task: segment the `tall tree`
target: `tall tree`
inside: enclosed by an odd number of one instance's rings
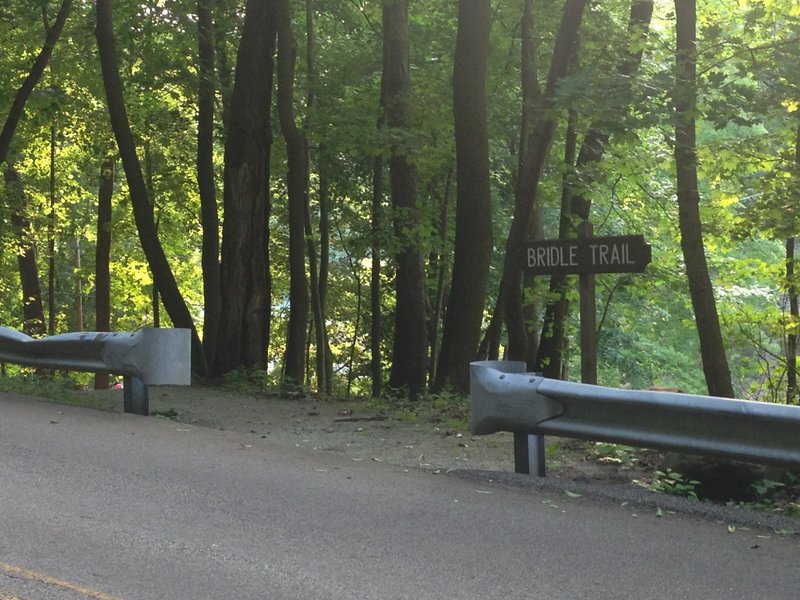
[[[565,165],[567,175],[564,180],[559,237],[571,237],[578,234],[578,228],[590,220],[591,201],[585,192],[577,191],[589,189],[595,178],[596,169],[604,154],[610,140],[609,117],[605,116],[591,123],[584,137],[577,157],[567,154]],[[616,77],[610,90],[610,95],[615,102],[614,113],[620,117],[629,109],[633,79],[641,63],[644,47],[643,40],[647,37],[653,10],[653,0],[634,0],[631,4],[625,48],[622,53],[622,59],[616,70]],[[563,275],[552,275],[550,282],[550,292],[557,295],[557,300],[548,303],[545,314],[540,347],[537,353],[535,369],[552,378],[560,376],[566,316],[566,289],[567,277]],[[568,135],[567,149],[578,140]]]
[[[452,280],[450,289],[435,387],[440,388],[448,385],[465,394],[469,388],[469,362],[475,359],[480,336],[492,249],[492,212],[489,171],[489,153],[486,92],[485,86],[491,24],[491,8],[489,0],[459,2],[457,32],[453,78],[453,107],[456,146],[457,184],[455,244]]]
[[[329,197],[327,167],[321,151],[316,161],[318,178],[319,236],[319,257],[315,244],[311,217],[310,194],[306,194],[305,213],[305,233],[307,242],[310,282],[310,298],[314,323],[315,365],[317,380],[317,388],[320,393],[330,394],[332,390],[332,359],[327,330],[325,304],[327,292],[329,267],[330,237]],[[312,169],[312,155],[308,137],[312,127],[311,116],[315,110],[317,78],[316,57],[316,38],[313,0],[306,0],[305,6],[306,24],[306,114],[303,138],[309,173]]]
[[[123,93],[123,86],[119,71],[113,27],[112,0],[97,0],[96,7],[97,16],[95,34],[97,40],[104,86],[110,118],[128,184],[133,212],[141,245],[151,270],[154,282],[162,296],[163,303],[175,327],[190,329],[192,341],[192,360],[195,371],[203,373],[206,369],[201,343],[191,315],[180,291],[158,236],[153,210],[127,114]]]
[[[294,84],[296,45],[292,26],[289,0],[279,0],[278,16],[277,101],[281,128],[286,145],[288,169],[287,178],[289,232],[289,269],[290,273],[289,318],[285,355],[284,378],[289,383],[302,384],[304,380],[306,343],[310,301],[306,262],[306,249],[305,228],[309,186],[307,144],[295,121],[294,104]]]
[[[370,277],[370,367],[371,393],[373,397],[379,397],[383,388],[383,371],[382,336],[384,323],[382,309],[382,264],[381,259],[382,243],[382,232],[384,217],[383,205],[384,199],[384,159],[381,152],[376,152],[371,163],[370,244],[370,254],[371,260]],[[382,131],[385,125],[385,101],[387,80],[385,76],[381,78],[379,106],[381,110],[377,118],[376,127],[378,132]]]
[[[203,344],[208,365],[215,365],[219,331],[219,322],[221,307],[220,267],[219,262],[219,221],[214,163],[214,110],[216,86],[215,81],[215,55],[213,8],[213,0],[197,0],[198,59],[197,158],[197,177],[200,200],[202,229],[202,259],[204,302]]]
[[[559,83],[566,74],[577,38],[587,0],[566,0],[554,48],[546,86],[541,100],[537,108],[538,113],[528,139],[525,164],[519,178],[516,205],[506,244],[500,294],[504,297],[504,313],[506,320],[508,336],[508,359],[524,361],[527,357],[527,337],[522,306],[522,272],[517,260],[517,252],[529,229],[546,158],[553,141],[557,125],[557,91]]]
[[[675,111],[675,139],[674,150],[677,178],[677,197],[682,249],[700,344],[702,363],[709,394],[716,396],[734,397],[730,371],[720,329],[720,324],[708,268],[702,234],[702,226],[699,207],[700,197],[698,186],[696,143],[696,89],[697,85],[696,8],[695,0],[675,0],[676,28],[675,82],[673,100]]]
[[[541,92],[538,79],[538,45],[535,33],[534,0],[525,0],[520,25],[521,38],[520,53],[521,106],[516,171],[516,182],[520,180],[527,164],[528,146],[531,141],[530,132],[535,124],[535,117],[541,101]],[[501,284],[495,300],[495,304],[490,321],[478,351],[478,358],[485,360],[498,360],[502,333],[505,317],[507,288]],[[534,205],[528,233],[532,238],[535,234],[537,226],[542,220],[538,217],[541,213],[539,205]],[[524,204],[519,185],[514,184],[515,206],[521,208]],[[528,354],[535,359],[535,351],[538,346],[538,340],[533,339],[528,345]],[[534,278],[530,277],[527,283],[533,284]],[[532,312],[533,306],[528,305],[528,312]]]
[[[424,391],[427,371],[427,338],[423,257],[418,239],[420,219],[417,204],[417,172],[408,150],[396,144],[391,150],[389,165],[396,251],[395,312],[392,363],[389,385],[394,388],[407,388],[411,395],[415,396]],[[384,106],[386,126],[407,134],[412,126],[412,116],[408,14],[408,0],[385,0],[383,4],[383,68]]]
[[[277,0],[248,0],[236,65],[224,166],[224,216],[221,255],[222,306],[217,371],[224,373],[241,366],[265,368],[269,341],[271,286],[268,243],[270,206],[269,187],[269,164],[272,139],[270,117],[277,24]]]

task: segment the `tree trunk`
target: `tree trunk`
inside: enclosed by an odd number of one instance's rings
[[[786,360],[787,364],[787,391],[786,398],[787,404],[797,404],[800,399],[797,378],[797,351],[798,325],[800,321],[800,314],[798,310],[798,298],[795,269],[795,238],[791,237],[786,240],[786,270],[787,288],[791,318],[787,338]]]
[[[318,279],[317,284],[322,322],[321,329],[322,339],[318,339],[318,343],[324,344],[325,393],[332,394],[333,370],[333,358],[330,346],[327,328],[325,324],[327,295],[330,267],[330,202],[328,168],[327,162],[323,159],[318,161],[319,191],[319,256]]]
[[[214,144],[215,58],[214,27],[212,12],[212,0],[197,0],[198,37],[198,62],[199,84],[198,92],[197,173],[202,229],[202,258],[204,305],[203,345],[208,365],[216,365],[216,355],[219,336],[219,322],[221,307],[219,240],[219,219],[213,157]]]
[[[453,78],[453,106],[457,171],[456,226],[453,271],[445,320],[435,388],[439,390],[449,385],[456,391],[466,394],[469,390],[469,363],[476,358],[480,337],[488,278],[493,246],[486,89],[485,85],[491,23],[491,4],[489,0],[459,2],[458,23]]]
[[[794,404],[800,403],[800,392],[797,381],[797,349],[798,329],[800,325],[800,313],[798,303],[798,288],[796,278],[796,238],[793,236],[786,239],[786,269],[787,289],[791,318],[789,331],[787,337],[787,350],[786,354],[787,366],[787,403]],[[800,125],[797,126],[795,141],[795,168],[794,177],[797,183],[800,184]]]
[[[279,8],[277,81],[278,85],[277,100],[281,127],[286,146],[288,169],[287,178],[289,234],[289,269],[290,273],[289,316],[285,357],[284,376],[287,383],[298,385],[304,382],[306,341],[309,313],[309,289],[306,268],[305,216],[308,203],[308,160],[305,140],[296,125],[293,106],[294,100],[294,69],[296,48],[292,30],[289,0],[279,0]]]
[[[30,336],[42,336],[46,334],[46,327],[35,247],[32,240],[30,223],[25,213],[27,201],[19,173],[14,167],[8,165],[4,171],[4,180],[9,200],[8,206],[12,207],[10,221],[17,238],[17,256],[21,282],[24,328],[25,333]]]
[[[541,101],[541,93],[538,80],[538,45],[535,33],[534,4],[533,0],[524,0],[523,15],[521,19],[521,81],[522,95],[517,175],[514,182],[515,200],[515,210],[520,210],[524,203],[520,195],[519,181],[527,163],[528,145],[530,141],[530,133],[535,123],[535,115]],[[505,313],[507,290],[501,282],[491,319],[478,350],[478,359],[483,360],[498,360]],[[538,207],[533,205],[530,233],[536,231]],[[531,356],[535,357],[535,350],[529,342],[527,362],[533,364]],[[529,305],[527,317],[533,307]],[[534,343],[538,347],[538,339]]]
[[[530,222],[545,161],[554,137],[557,123],[555,112],[557,101],[556,93],[559,81],[565,76],[577,37],[587,0],[566,0],[557,36],[545,91],[537,109],[538,115],[528,138],[525,164],[520,175],[514,214],[506,245],[501,288],[501,293],[505,299],[505,315],[508,334],[508,349],[507,358],[511,360],[525,360],[527,356],[527,338],[522,305],[522,271],[517,259],[518,250],[530,228]]]
[[[382,152],[377,152],[373,158],[372,167],[371,226],[371,244],[370,248],[371,258],[370,283],[370,358],[371,392],[373,398],[377,398],[381,395],[383,387],[383,366],[382,343],[383,324],[382,307],[382,286],[381,282],[382,268],[380,259],[383,221],[384,181],[384,161]],[[385,124],[385,113],[387,78],[382,76],[380,91],[380,111],[376,125],[379,135]]]
[[[76,238],[75,243],[75,294],[74,298],[75,302],[75,330],[81,332],[85,330],[84,323],[83,292],[82,260],[81,255],[81,247],[80,238]]]
[[[709,394],[714,396],[733,397],[733,389],[705,255],[699,207],[700,199],[698,187],[695,123],[696,105],[696,9],[695,0],[675,0],[677,41],[676,46],[676,78],[673,98],[676,118],[675,133],[675,158],[677,174],[677,196],[682,249],[686,268],[691,299],[700,341],[702,363]]]
[[[55,121],[50,127],[50,161],[48,233],[48,288],[47,313],[48,323],[47,327],[48,335],[56,335],[56,296],[55,292],[56,284],[56,241],[55,237],[56,221],[56,128]]]
[[[537,355],[536,370],[541,370],[549,377],[556,377],[560,370],[566,314],[566,295],[567,278],[563,275],[553,275],[550,280],[550,291],[560,293],[560,299],[548,305],[544,321],[541,346]],[[590,169],[602,159],[609,140],[609,134],[601,123],[595,121],[588,129],[577,157],[567,158],[568,170],[574,168],[582,177],[583,187],[587,187],[593,179]],[[576,232],[571,225],[588,222],[591,202],[583,193],[573,193],[570,175],[564,179],[561,225],[559,237],[574,237]],[[616,97],[627,101],[630,97],[633,76],[639,69],[643,52],[643,44],[636,43],[637,52],[624,52],[624,57],[617,69],[618,82],[614,91]],[[628,33],[630,38],[646,36],[649,29],[653,8],[653,0],[634,0],[631,6]],[[596,364],[596,357],[585,357],[588,364]],[[619,106],[620,112],[627,109],[626,103]],[[544,332],[554,332],[549,339]],[[592,278],[583,276],[584,281]],[[565,218],[564,209],[569,212]],[[587,338],[591,334],[584,331]],[[583,356],[583,344],[581,350]]]
[[[327,367],[328,361],[328,346],[324,312],[324,306],[320,286],[320,274],[317,257],[317,251],[314,243],[310,207],[307,203],[304,209],[304,223],[308,254],[310,282],[310,300],[313,318],[315,353],[315,369],[317,381],[317,391],[321,394],[330,393],[330,381]]]
[[[96,35],[110,119],[128,183],[135,222],[142,247],[153,275],[154,283],[160,291],[164,305],[175,327],[190,329],[192,333],[192,360],[194,372],[205,372],[205,367],[201,343],[188,308],[181,294],[158,237],[154,220],[153,207],[150,201],[129,123],[123,96],[123,87],[119,72],[113,31],[112,0],[96,0],[97,14]]]
[[[535,18],[533,0],[525,0],[521,28],[521,63],[522,105],[519,138],[518,164],[514,183],[515,201],[518,205],[521,201],[519,185],[527,160],[530,131],[535,123],[535,116],[542,96],[538,78],[538,41],[535,31]],[[523,318],[526,325],[526,335],[527,353],[525,358],[526,364],[534,365],[540,341],[538,316],[540,312],[539,299],[546,293],[541,279],[533,275],[523,275],[524,294],[523,305]],[[537,203],[533,206],[527,239],[535,240],[543,239],[543,213],[541,204]]]
[[[505,320],[505,291],[501,285],[498,295],[495,308],[483,338],[478,349],[477,360],[499,360],[499,356],[503,324]]]
[[[347,263],[355,285],[355,296],[356,300],[355,313],[355,319],[353,323],[353,332],[350,341],[346,364],[347,377],[346,396],[351,396],[352,385],[357,375],[356,369],[354,369],[357,343],[360,335],[362,308],[362,284],[359,269],[357,262],[344,243],[342,247],[347,259]],[[337,228],[340,241],[344,242],[341,229]]]
[[[12,140],[17,126],[24,112],[24,107],[34,88],[40,79],[49,61],[56,43],[60,36],[67,18],[71,10],[72,0],[63,0],[55,21],[52,27],[47,30],[45,42],[28,75],[18,90],[0,135],[0,162],[5,161]]]
[[[440,334],[443,319],[446,313],[445,298],[448,292],[447,285],[447,278],[450,265],[447,258],[449,254],[447,246],[450,199],[453,175],[453,170],[449,169],[445,181],[445,189],[439,204],[439,218],[436,225],[438,242],[438,248],[430,253],[429,260],[429,270],[436,275],[436,286],[431,303],[431,312],[429,320],[429,338],[430,354],[429,381],[437,381],[439,365],[438,361]],[[474,354],[471,360],[476,359]]]
[[[150,142],[146,141],[144,147],[144,173],[147,196],[150,205],[154,207],[155,189],[153,175],[151,147]],[[151,288],[151,306],[153,318],[153,328],[161,328],[161,305],[159,288],[157,283],[154,278]],[[160,217],[155,217],[154,213],[154,227],[156,236],[158,236],[160,221]]]
[[[376,155],[373,162],[372,187],[371,220],[372,235],[371,240],[370,303],[370,356],[371,390],[373,398],[380,397],[383,385],[383,377],[381,343],[382,333],[382,321],[381,286],[380,233],[382,225],[383,175],[383,159],[381,155]]]
[[[402,149],[393,147],[389,161],[391,193],[394,212],[394,230],[397,247],[396,264],[396,292],[395,323],[390,384],[395,389],[406,388],[412,398],[424,391],[427,371],[427,335],[423,259],[419,244],[413,239],[419,232],[419,218],[417,206],[416,168]],[[386,126],[408,131],[412,126],[409,34],[408,29],[408,0],[386,0],[383,4],[383,77]]]
[[[329,263],[329,226],[327,177],[325,173],[324,158],[320,148],[317,161],[317,171],[319,179],[318,197],[319,201],[319,255],[314,240],[309,193],[306,197],[305,216],[306,237],[308,246],[311,302],[314,326],[315,364],[318,393],[329,395],[332,391],[332,361],[327,332],[325,302]],[[313,0],[305,0],[306,28],[306,115],[304,127],[307,132],[311,127],[309,115],[313,114],[315,107],[316,63],[316,51]],[[312,155],[307,138],[304,134],[304,149],[309,172],[311,171]]]
[[[598,342],[596,291],[596,275],[592,273],[579,275],[580,348],[581,366],[581,382],[596,385],[598,381],[597,369],[598,363]],[[585,239],[594,237],[593,232],[593,224],[589,221],[583,221],[580,226],[578,237]]]
[[[100,171],[98,198],[97,236],[95,256],[95,325],[96,331],[111,331],[110,278],[110,266],[112,202],[114,179],[114,158],[108,158],[103,161]],[[109,373],[97,373],[94,382],[95,389],[109,389]]]
[[[221,273],[222,309],[220,324],[220,342],[217,364],[217,372],[224,373],[241,366],[266,368],[271,308],[268,242],[269,236],[269,163],[272,138],[270,123],[271,92],[273,79],[273,56],[277,30],[276,3],[259,0],[248,0],[242,36],[237,61],[234,88],[231,100],[229,132],[225,153],[225,178]]]

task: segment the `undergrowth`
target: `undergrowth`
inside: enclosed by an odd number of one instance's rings
[[[93,408],[102,408],[105,404],[102,399],[86,392],[93,376],[89,374],[79,374],[85,377],[76,377],[72,374],[66,374],[62,372],[20,367],[11,372],[6,372],[5,376],[0,377],[0,392],[15,393],[34,396],[68,404],[86,406]]]
[[[425,395],[416,400],[410,400],[407,394],[389,394],[367,402],[370,408],[387,414],[390,418],[413,424],[422,423],[431,423],[445,430],[459,432],[470,431],[470,402],[468,397],[449,391],[443,391],[438,393]]]

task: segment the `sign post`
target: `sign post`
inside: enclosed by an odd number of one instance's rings
[[[594,273],[584,273],[579,275],[579,299],[581,366],[581,382],[596,385],[598,381],[597,374],[596,282]],[[593,225],[589,220],[583,221],[578,231],[578,239],[589,239],[593,237]]]
[[[652,260],[651,246],[646,243],[642,235],[633,235],[609,237],[592,237],[592,224],[586,220],[581,226],[578,238],[549,240],[523,243],[519,250],[519,259],[524,272],[531,275],[580,274],[581,372],[582,383],[597,384],[595,294],[595,273],[641,273]],[[543,435],[529,435],[514,433],[515,471],[530,474],[532,465],[540,477],[546,474],[543,458],[544,439]]]

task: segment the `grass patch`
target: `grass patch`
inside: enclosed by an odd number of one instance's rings
[[[86,391],[80,386],[84,385],[71,376],[56,372],[45,375],[31,371],[22,370],[10,376],[0,377],[0,391],[8,393],[14,393],[38,397],[66,404],[84,406],[92,408],[108,408],[108,400],[102,396]]]
[[[179,415],[179,413],[172,408],[158,411],[152,411],[149,416],[170,420],[176,420]]]
[[[470,402],[468,397],[449,392],[443,392],[438,394],[430,394],[413,401],[408,399],[406,395],[390,395],[371,399],[357,405],[360,410],[368,409],[386,415],[391,419],[412,424],[432,424],[445,430],[464,431],[470,431]]]

